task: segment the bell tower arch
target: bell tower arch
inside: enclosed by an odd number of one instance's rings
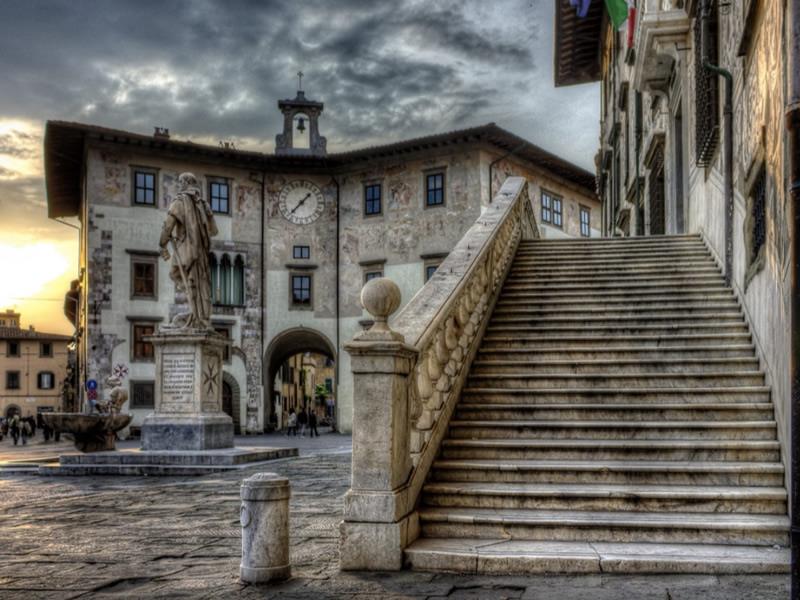
[[[324,107],[324,103],[307,99],[302,88],[302,72],[298,72],[299,86],[295,99],[279,100],[278,106],[283,114],[283,132],[277,135],[275,153],[279,155],[301,155],[326,156],[326,138],[319,134],[318,119]],[[308,127],[308,147],[295,147],[294,140],[294,132],[295,126],[301,134]]]

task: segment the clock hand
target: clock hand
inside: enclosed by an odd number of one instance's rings
[[[290,214],[293,214],[299,207],[303,205],[306,200],[311,196],[311,195],[310,191],[302,200],[298,202],[298,203],[290,212]]]

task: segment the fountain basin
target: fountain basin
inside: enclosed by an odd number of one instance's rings
[[[127,426],[132,421],[132,416],[125,414],[103,414],[61,413],[42,413],[43,420],[56,431],[73,434],[76,448],[82,452],[94,452],[115,450],[116,432]]]

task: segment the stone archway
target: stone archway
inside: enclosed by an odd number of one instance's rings
[[[239,384],[234,376],[227,371],[223,371],[223,386],[227,386],[230,391],[231,396],[230,400],[230,413],[226,413],[232,417],[234,425],[234,433],[237,435],[241,434],[241,419],[240,412],[241,392]],[[223,402],[223,409],[225,412],[224,400]]]
[[[265,353],[263,372],[266,378],[264,382],[265,394],[265,418],[268,422],[275,409],[274,405],[273,390],[275,379],[282,364],[295,355],[307,352],[311,352],[323,355],[334,361],[338,359],[335,346],[327,336],[316,330],[305,327],[297,327],[283,331],[272,339]],[[335,380],[334,385],[339,384]]]
[[[9,419],[15,414],[23,415],[19,406],[14,404],[10,404],[6,409],[5,414],[5,418]]]

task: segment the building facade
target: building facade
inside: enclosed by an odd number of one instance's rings
[[[720,2],[716,0],[637,0],[635,23],[628,31],[615,32],[608,22],[602,2],[594,2],[586,18],[579,18],[567,0],[556,0],[556,84],[561,85],[601,81],[601,138],[597,161],[599,190],[604,201],[603,234],[617,236],[700,233],[732,282],[750,322],[774,396],[782,447],[787,450],[790,388],[790,254],[791,240],[788,183],[788,140],[784,121],[788,84],[786,3],[763,0]]]
[[[358,297],[365,280],[379,276],[391,277],[401,287],[404,304],[420,289],[465,231],[482,214],[508,175],[525,175],[543,236],[598,236],[601,229],[601,208],[594,191],[594,176],[493,124],[370,148],[328,155],[317,121],[323,105],[299,96],[279,103],[284,116],[284,132],[278,136],[275,155],[176,141],[160,128],[153,137],[76,123],[48,122],[45,139],[45,161],[50,217],[76,216],[81,220],[80,276],[70,293],[77,298],[81,381],[91,378],[101,383],[112,370],[127,372],[134,427],[153,409],[153,350],[145,338],[177,311],[184,298],[176,295],[167,269],[157,254],[161,225],[181,172],[190,171],[201,181],[220,231],[211,248],[213,326],[232,340],[223,375],[235,425],[242,432],[261,432],[270,425],[280,391],[275,379],[290,356],[311,351],[332,360],[337,428],[349,432],[352,421],[352,382],[348,354],[339,350],[368,322]],[[305,149],[296,143],[308,124]]]
[[[8,417],[15,413],[25,416],[34,416],[39,412],[59,411],[62,407],[62,391],[67,374],[69,361],[69,351],[68,347],[72,340],[70,336],[40,332],[35,330],[32,326],[27,329],[21,328],[21,314],[11,310],[0,313],[0,403],[0,416]]]

